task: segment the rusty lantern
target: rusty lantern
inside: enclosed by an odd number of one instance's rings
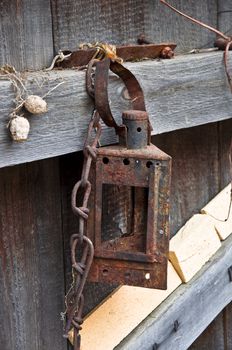
[[[123,124],[126,128],[126,144],[121,140],[118,145],[97,148],[96,161],[91,173],[92,191],[92,200],[90,200],[90,211],[87,229],[89,238],[93,241],[95,250],[94,260],[89,275],[89,281],[99,282],[116,283],[162,289],[167,289],[167,257],[169,241],[169,200],[171,169],[171,157],[150,143],[150,128],[147,111],[129,110],[122,113]]]
[[[150,143],[151,137],[151,127],[145,105],[143,91],[138,81],[131,71],[121,64],[121,59],[117,57],[111,57],[106,56],[100,59],[95,57],[89,62],[86,72],[86,89],[89,95],[94,101],[95,107],[89,124],[84,146],[84,160],[81,178],[74,186],[71,199],[73,213],[79,217],[79,230],[70,237],[73,282],[65,298],[66,310],[66,318],[65,337],[69,336],[70,329],[74,325],[74,349],[80,350],[80,333],[84,300],[83,291],[86,281],[114,283],[163,289],[167,288],[167,258],[169,238],[169,199],[171,171],[171,157]],[[133,109],[122,112],[122,123],[118,124],[113,117],[108,96],[108,80],[109,70],[119,76],[126,86],[130,100]],[[110,127],[114,128],[119,138],[119,144],[111,146],[97,148],[100,138],[102,128],[100,120]],[[80,252],[77,255],[77,246]]]

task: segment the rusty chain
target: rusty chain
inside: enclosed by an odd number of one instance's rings
[[[79,229],[78,233],[72,235],[70,240],[72,269],[72,284],[65,298],[66,310],[64,314],[66,317],[66,324],[64,337],[68,338],[70,329],[74,328],[74,341],[73,339],[74,350],[80,350],[80,336],[79,332],[81,329],[84,300],[83,291],[94,256],[94,249],[93,244],[89,238],[85,235],[86,225],[88,218],[89,211],[88,206],[88,202],[91,191],[91,182],[88,180],[92,162],[96,157],[96,150],[101,134],[101,130],[100,117],[97,111],[95,110],[89,123],[87,136],[84,145],[84,161],[81,179],[75,185],[72,192],[71,204],[73,213],[79,217]],[[84,191],[83,195],[82,206],[77,206],[77,198],[80,191]],[[77,260],[77,250],[82,251],[82,255],[78,262]],[[93,138],[93,132],[95,129],[95,135]]]

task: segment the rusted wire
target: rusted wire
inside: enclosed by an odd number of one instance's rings
[[[194,23],[199,25],[215,33],[226,40],[229,41],[231,40],[231,38],[227,36],[220,31],[198,20],[190,16],[185,14],[182,12],[178,10],[174,7],[168,3],[164,0],[160,0],[161,4],[162,3],[171,9],[175,12],[191,21]]]
[[[161,3],[165,5],[171,9],[175,12],[194,23],[199,25],[213,32],[223,39],[223,43],[221,44],[225,45],[224,58],[224,62],[226,74],[230,88],[230,89],[232,93],[232,79],[229,73],[228,66],[228,52],[231,46],[232,40],[232,38],[231,37],[226,35],[220,31],[186,14],[180,11],[173,6],[168,3],[164,0],[160,0]]]
[[[215,33],[220,37],[223,39],[218,39],[222,41],[222,43],[217,47],[224,47],[224,62],[225,70],[230,89],[230,90],[232,94],[232,79],[229,71],[228,60],[228,53],[232,44],[232,37],[226,35],[220,31],[194,18],[181,12],[171,5],[164,0],[160,0],[161,4],[162,3],[171,9],[175,12],[193,22],[194,23],[199,25]],[[221,222],[225,222],[229,220],[230,214],[232,207],[232,137],[231,139],[231,143],[229,153],[229,161],[231,180],[231,193],[229,206],[228,213],[226,219],[219,219],[214,216],[210,214],[208,214],[216,220]]]

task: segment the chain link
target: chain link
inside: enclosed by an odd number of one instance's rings
[[[94,256],[94,249],[93,244],[89,238],[85,234],[87,220],[89,215],[88,202],[91,191],[91,182],[88,180],[92,162],[96,157],[96,149],[99,144],[99,140],[101,135],[101,130],[100,117],[97,111],[95,109],[89,124],[87,136],[84,145],[84,161],[81,179],[75,185],[72,192],[71,204],[73,213],[79,217],[79,229],[78,233],[72,235],[70,240],[72,269],[72,276],[73,280],[70,288],[65,298],[66,310],[64,314],[66,315],[66,324],[64,337],[68,338],[70,329],[74,327],[74,350],[80,350],[80,335],[81,325],[83,322],[82,315],[84,300],[83,291]],[[84,191],[82,196],[83,198],[81,206],[77,206],[77,200],[80,190]],[[77,262],[77,249],[82,252],[81,258]]]

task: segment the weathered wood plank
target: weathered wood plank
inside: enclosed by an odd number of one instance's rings
[[[171,209],[170,217],[171,217],[170,227],[171,236],[173,236],[193,214],[198,213],[203,206],[219,192],[219,183],[218,148],[218,136],[217,123],[192,128],[153,136],[153,142],[168,154],[172,156],[172,170],[171,193],[170,205]],[[230,124],[232,125],[231,119]]]
[[[167,290],[161,290],[127,286],[122,286],[119,288],[95,310],[89,315],[85,319],[83,330],[81,331],[82,345],[83,350],[93,349],[95,350],[112,349],[119,344],[121,340],[140,323],[177,288],[181,283],[180,279],[170,262],[168,264],[168,286]]]
[[[177,52],[187,52],[193,49],[198,48],[212,47],[215,39],[215,34],[197,25],[192,23],[186,19],[175,13],[162,4],[158,1],[147,1],[145,8],[145,33],[150,37],[152,37],[155,42],[170,41],[177,43]],[[181,11],[210,25],[216,28],[217,24],[217,0],[187,0],[189,1],[181,0],[169,1],[174,6]]]
[[[230,148],[232,137],[232,124],[231,120],[227,120],[222,123],[220,121],[218,130],[219,134],[219,157],[220,179],[220,189],[223,189],[231,180],[230,162],[229,160]]]
[[[203,208],[202,207],[201,213],[204,214],[209,215],[213,221],[214,222],[214,226],[221,240],[225,240],[231,233],[232,235],[232,212],[229,212],[230,205],[231,199],[231,184],[230,184],[224,188],[216,197]]]
[[[229,349],[228,350],[232,349],[232,303],[231,303],[225,308],[224,313],[224,331],[225,345],[225,349]]]
[[[135,43],[139,34],[144,33],[148,37],[155,42],[160,42],[169,40],[177,42],[179,52],[210,45],[214,40],[214,34],[191,23],[171,11],[157,1],[153,1],[123,0],[119,1],[111,0],[107,2],[103,0],[97,1],[92,0],[87,2],[83,0],[74,2],[71,0],[66,1],[58,0],[59,1],[52,0],[55,49],[76,49],[81,42],[91,42],[98,41],[109,42],[114,44]],[[199,0],[183,1],[176,0],[171,3],[185,12],[198,18],[215,27],[217,23],[217,0],[207,0],[203,1]]]
[[[224,338],[223,319],[223,315],[224,314],[220,313],[207,328],[199,337],[189,348],[188,350],[221,350],[230,349],[225,347]]]
[[[173,60],[157,61],[149,61],[126,64],[136,74],[144,89],[146,103],[154,129],[153,133],[157,134],[231,118],[231,112],[230,105],[232,97],[228,88],[222,61],[222,53],[179,56]],[[64,71],[41,72],[26,74],[29,93],[33,92],[42,95],[63,79],[65,83],[47,97],[49,111],[45,115],[30,117],[31,131],[28,141],[20,144],[11,141],[6,129],[9,114],[12,108],[13,92],[9,82],[0,81],[0,108],[1,112],[0,119],[0,167],[36,160],[73,152],[82,149],[88,123],[93,106],[85,91],[84,73],[73,70],[62,70]],[[118,120],[122,110],[129,107],[129,102],[124,97],[124,88],[118,78],[111,76],[110,97],[112,108]],[[105,127],[102,136],[102,144],[115,142],[114,131]]]
[[[53,55],[52,19],[51,15],[50,0],[20,0],[22,1],[14,0],[10,1],[4,0],[0,2],[0,40],[1,44],[0,49],[0,66],[4,64],[9,64],[15,66],[16,69],[21,70],[29,69],[30,70],[41,69],[48,65]]]
[[[191,217],[170,241],[169,258],[176,271],[177,271],[182,281],[185,283],[189,282],[204,265],[205,265],[221,246],[220,240],[214,226],[214,222],[213,219],[206,215],[196,214],[192,218]]]
[[[232,34],[231,20],[232,16],[232,4],[230,0],[218,0],[218,27],[221,31],[230,35]]]
[[[196,341],[190,349],[221,349],[223,350],[232,348],[232,335],[230,331],[232,324],[228,320],[231,318],[232,312],[231,308],[227,307],[223,312],[223,318],[222,316],[222,312],[202,334]],[[228,154],[229,148],[232,132],[232,124],[229,120],[228,122],[218,123],[219,139],[218,137],[219,150],[218,155],[219,177],[219,185],[221,190],[229,181],[230,175]],[[222,31],[227,33],[228,35],[232,33],[231,30],[232,8],[230,0],[218,0],[218,29]]]
[[[64,291],[63,270],[62,237],[61,228],[59,178],[57,170],[57,160],[53,159],[15,167],[0,169],[0,191],[1,195],[0,206],[0,327],[1,350],[19,350],[23,349],[32,350],[51,349],[62,350],[66,349],[66,343],[62,337],[62,325],[59,314],[64,309],[63,300]]]
[[[222,243],[222,246],[209,263],[195,276],[193,280],[186,285],[181,286],[143,322],[114,349],[121,350],[150,350],[154,349],[154,344],[158,344],[159,350],[166,350],[170,349],[177,350],[186,350],[203,331],[206,327],[232,299],[232,283],[229,281],[228,268],[231,264],[232,248],[232,237],[230,236],[226,241]],[[174,321],[178,321],[179,327],[176,332],[174,330]]]
[[[117,44],[136,42],[138,36],[144,29],[144,10],[145,4],[138,0],[123,0],[119,1],[111,0],[107,1],[103,0],[93,0],[87,1],[83,0],[75,1],[69,0],[65,1],[59,0],[52,0],[54,31],[54,41],[56,50],[63,49],[73,50],[77,48],[80,43],[85,42],[96,42],[96,41],[111,42]]]

